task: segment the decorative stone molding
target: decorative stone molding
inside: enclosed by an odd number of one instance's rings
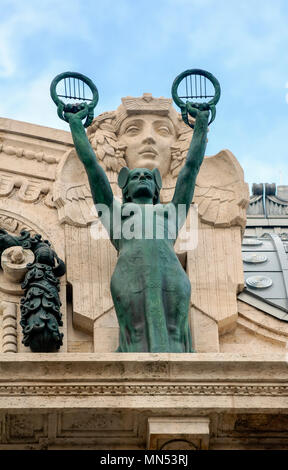
[[[163,391],[176,386],[181,390],[189,391],[190,387],[198,387],[197,390],[208,391],[219,390],[222,394],[227,390],[234,394],[236,390],[246,390],[258,392],[271,389],[280,394],[286,393],[288,385],[288,376],[287,357],[285,353],[278,354],[210,353],[197,354],[139,353],[132,354],[126,353],[64,353],[60,355],[56,353],[36,355],[22,353],[17,356],[17,362],[14,358],[0,357],[0,385],[15,386],[24,385],[44,387],[62,386],[87,387],[111,387],[120,391],[122,387],[134,387],[138,390],[149,390],[149,387],[158,387]],[[33,384],[31,380],[31,369],[33,369]]]
[[[46,206],[53,208],[55,207],[54,203],[52,199],[52,187],[50,182],[41,180],[31,177],[29,178],[11,173],[1,171],[0,176],[0,197],[16,197],[20,201],[27,203],[38,203],[43,201]]]
[[[29,160],[37,160],[38,162],[42,162],[42,161],[48,164],[57,164],[59,160],[56,156],[46,154],[43,151],[37,152],[23,148],[15,147],[11,145],[0,144],[0,153],[3,153],[9,156],[11,155],[20,158],[28,159]]]
[[[0,304],[0,314],[1,312],[3,317],[2,320],[2,349],[3,353],[17,353],[17,313],[16,304],[2,301]]]
[[[41,233],[43,238],[47,238],[48,236],[44,231],[30,220],[23,216],[4,209],[0,209],[0,229],[6,230],[14,235],[19,235],[24,230],[29,232],[32,237],[37,233]]]
[[[227,384],[213,385],[206,384],[200,385],[171,385],[167,384],[163,385],[144,384],[138,385],[78,385],[0,385],[0,396],[52,396],[73,397],[84,396],[88,397],[99,396],[185,396],[236,396],[249,397],[253,396],[272,397],[288,397],[288,386],[274,385],[231,385]]]

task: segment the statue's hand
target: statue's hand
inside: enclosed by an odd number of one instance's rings
[[[198,127],[201,123],[201,128],[202,126],[206,127],[208,124],[211,109],[209,104],[207,103],[202,103],[198,104],[198,103],[194,104],[188,102],[186,105],[187,112],[198,122]]]
[[[209,118],[211,109],[210,106],[205,103],[199,105],[199,109],[196,116],[196,120],[199,120],[204,123],[208,123]]]
[[[87,103],[83,102],[85,103],[66,104],[63,109],[63,113],[64,117],[69,123],[73,120],[81,120],[81,121],[86,118],[89,113],[89,109]]]
[[[200,114],[204,114],[202,115],[208,114],[209,116],[210,106],[208,103],[193,103],[187,102],[186,105],[187,112],[193,117],[195,118]]]

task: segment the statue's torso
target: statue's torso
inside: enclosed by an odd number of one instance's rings
[[[172,204],[154,206],[150,205],[138,205],[128,203],[118,207],[118,224],[121,219],[121,238],[112,241],[118,248],[119,255],[116,267],[112,279],[112,283],[116,281],[122,285],[122,278],[134,292],[140,291],[147,287],[165,289],[172,291],[180,288],[189,281],[186,274],[181,265],[175,252],[174,247],[175,240],[177,236],[177,216],[175,208]]]

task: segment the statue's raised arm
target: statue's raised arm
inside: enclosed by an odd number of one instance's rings
[[[108,179],[104,171],[98,162],[93,149],[87,137],[84,127],[88,127],[91,123],[94,115],[93,111],[98,101],[99,96],[97,88],[89,78],[79,73],[71,72],[65,72],[56,76],[52,82],[50,88],[50,93],[53,100],[57,106],[57,112],[59,117],[69,123],[76,151],[85,168],[88,177],[93,200],[95,204],[104,204],[109,207],[113,202],[113,193]]]
[[[199,110],[197,114],[192,140],[187,154],[186,161],[178,176],[174,194],[172,201],[175,206],[179,204],[185,204],[187,213],[192,202],[196,180],[200,168],[203,161],[207,140],[207,134],[209,114],[209,110]]]
[[[179,174],[172,202],[177,206],[179,204],[185,204],[187,213],[192,202],[197,175],[203,161],[207,140],[207,133],[208,125],[215,119],[216,111],[215,106],[219,100],[221,91],[219,82],[211,73],[198,69],[192,69],[184,72],[177,76],[172,85],[172,95],[175,103],[180,107],[183,120],[186,124],[194,129],[192,140],[187,155],[185,164]],[[191,120],[191,117],[196,120],[194,124]]]
[[[85,168],[88,177],[93,200],[95,204],[104,204],[109,207],[110,207],[114,199],[112,190],[108,179],[105,172],[98,162],[96,155],[87,137],[82,121],[87,116],[88,110],[87,105],[83,104],[83,109],[75,113],[65,112],[65,117],[69,123],[74,144],[76,150],[79,158],[82,162]]]

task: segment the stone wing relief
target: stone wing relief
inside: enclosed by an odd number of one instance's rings
[[[213,157],[205,157],[197,179],[197,184],[195,189],[194,200],[198,207],[199,224],[198,229],[198,243],[196,249],[187,254],[187,269],[192,287],[192,323],[194,331],[194,341],[196,349],[200,352],[207,352],[207,344],[203,342],[203,338],[210,336],[210,347],[214,351],[219,351],[219,335],[234,328],[238,318],[237,295],[244,287],[244,281],[241,250],[241,240],[246,224],[246,209],[249,203],[249,191],[248,186],[244,181],[243,171],[235,157],[229,150],[223,150]]]
[[[58,215],[60,223],[66,223],[78,227],[85,227],[97,220],[97,215],[93,206],[93,202],[86,173],[82,164],[79,160],[74,149],[72,149],[65,154],[58,168],[54,185],[53,194],[53,201],[58,211]],[[115,196],[121,197],[121,193],[117,183],[117,173],[113,171],[106,171]]]
[[[217,227],[228,227],[238,225],[244,229],[246,224],[246,209],[249,203],[249,190],[248,186],[244,181],[244,174],[242,169],[234,155],[228,150],[222,150],[217,155],[210,157],[205,157],[197,179],[194,197],[194,201],[198,206],[198,212],[202,222]]]
[[[197,179],[193,203],[197,204],[198,213],[202,223],[219,227],[241,226],[244,230],[246,222],[246,210],[249,203],[249,191],[248,186],[244,181],[243,171],[234,155],[228,150],[222,150],[217,155],[205,157]],[[58,176],[54,185],[53,200],[58,210],[59,220],[75,226],[84,227],[98,219],[94,208],[87,175],[73,148],[66,154],[58,171]],[[121,192],[117,183],[118,173],[110,166],[105,163],[113,161],[113,167],[120,169],[127,164],[122,156],[117,164],[116,156],[110,157],[105,154],[102,163],[111,184],[115,197],[121,199]],[[177,173],[166,174],[163,179],[163,190],[162,202],[166,203],[170,201],[173,195],[178,174],[184,162],[181,156],[181,162],[177,169]]]

